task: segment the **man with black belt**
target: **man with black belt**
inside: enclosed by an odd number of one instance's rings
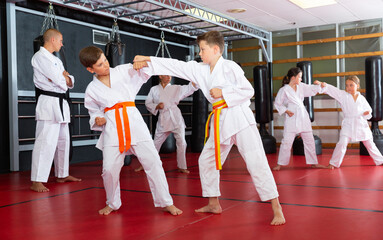
[[[69,160],[70,138],[68,126],[70,119],[70,112],[68,103],[65,96],[66,91],[74,86],[74,77],[70,75],[64,68],[62,61],[52,54],[55,52],[59,52],[62,46],[63,36],[57,29],[49,29],[43,34],[44,44],[39,51],[34,54],[31,61],[34,72],[33,78],[36,89],[37,96],[40,95],[37,100],[36,111],[36,138],[32,155],[32,160],[31,179],[32,183],[31,190],[38,192],[47,192],[50,190],[42,184],[47,182],[51,168],[53,159],[55,164],[55,174],[57,182],[78,181],[82,180],[69,175]]]

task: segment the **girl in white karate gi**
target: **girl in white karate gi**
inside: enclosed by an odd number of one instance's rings
[[[275,99],[274,105],[280,115],[285,115],[283,138],[280,146],[277,166],[274,167],[273,170],[280,170],[281,166],[285,166],[289,164],[292,145],[296,135],[300,134],[304,144],[304,150],[306,161],[306,163],[312,165],[312,167],[321,168],[325,168],[318,163],[315,147],[315,142],[312,131],[311,122],[307,111],[303,103],[304,97],[308,97],[316,95],[320,90],[320,86],[301,83],[302,79],[302,72],[300,68],[294,67],[289,70],[283,81],[283,85],[279,90]]]
[[[186,159],[186,148],[187,146],[185,138],[185,130],[186,126],[180,110],[177,106],[181,100],[190,95],[196,90],[192,83],[183,86],[170,84],[172,77],[167,75],[159,75],[160,83],[157,85],[152,87],[146,99],[145,104],[148,111],[154,115],[159,114],[154,137],[154,144],[158,152],[162,145],[169,135],[172,132],[176,141],[177,155],[177,165],[179,172],[188,173]],[[139,171],[143,170],[142,165],[134,171]]]
[[[359,79],[356,75],[347,77],[345,84],[345,91],[337,88],[329,84],[323,83],[316,81],[316,84],[321,84],[323,87],[322,91],[332,97],[340,103],[344,117],[338,143],[337,143],[328,166],[329,169],[339,168],[342,163],[349,142],[357,142],[362,141],[370,155],[373,159],[376,165],[383,165],[383,157],[373,141],[372,132],[367,121],[367,120],[371,118],[372,109],[364,96],[362,96],[358,90],[359,86]]]
[[[90,117],[90,125],[92,130],[103,131],[96,146],[103,151],[103,167],[102,176],[107,197],[106,206],[98,212],[102,215],[107,215],[121,207],[119,175],[124,162],[125,155],[129,153],[135,154],[146,172],[153,198],[155,207],[162,207],[173,215],[179,215],[183,212],[174,206],[172,198],[169,193],[168,185],[159,155],[154,145],[148,129],[139,111],[134,104],[135,98],[142,85],[151,77],[143,72],[139,73],[133,69],[132,64],[126,64],[111,68],[101,49],[91,46],[81,50],[80,55],[80,61],[86,67],[88,71],[95,74],[93,80],[88,86],[85,93],[85,107],[88,109]]]
[[[149,68],[153,69],[153,74],[174,76],[194,82],[203,93],[209,102],[221,110],[218,123],[220,140],[216,146],[214,139],[214,120],[210,125],[210,135],[199,158],[199,169],[203,196],[209,198],[208,205],[196,210],[196,212],[206,212],[218,214],[222,212],[218,197],[221,195],[219,187],[220,175],[215,157],[220,156],[223,165],[233,145],[236,144],[241,155],[246,163],[247,168],[252,178],[255,187],[262,201],[270,200],[274,215],[271,225],[280,225],[286,223],[278,198],[278,191],[266,157],[253,113],[250,107],[250,100],[254,93],[254,89],[244,75],[243,71],[237,63],[223,58],[224,40],[222,34],[216,31],[210,31],[196,38],[200,48],[200,56],[204,63],[198,63],[194,61],[185,62],[172,59],[141,56],[136,56],[134,61],[148,61]],[[222,105],[225,101],[227,106]]]

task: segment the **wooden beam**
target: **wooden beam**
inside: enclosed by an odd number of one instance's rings
[[[330,77],[344,76],[357,75],[365,75],[365,71],[351,71],[349,72],[331,73],[313,74],[313,78]],[[273,80],[283,80],[283,77],[285,76],[276,76],[278,77],[273,77]]]
[[[379,33],[374,33],[370,34],[358,35],[343,37],[334,38],[320,39],[303,41],[295,42],[291,42],[275,44],[272,45],[273,48],[291,46],[303,45],[316,44],[326,43],[340,41],[353,40],[370,38],[381,37],[383,36],[383,32]],[[260,49],[260,46],[251,46],[253,47],[249,47],[233,48],[228,50],[228,52],[235,52],[253,50]]]

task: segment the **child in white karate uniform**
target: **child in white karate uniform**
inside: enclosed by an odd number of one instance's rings
[[[188,173],[186,159],[186,148],[187,146],[185,138],[185,130],[186,126],[180,110],[177,106],[181,100],[190,95],[197,90],[192,83],[185,85],[172,85],[170,82],[173,77],[166,75],[159,75],[160,83],[157,85],[151,88],[145,102],[147,110],[154,115],[159,114],[154,137],[154,144],[158,152],[162,145],[169,135],[173,133],[176,141],[177,157],[177,163],[178,171],[182,173]],[[139,171],[143,170],[142,165],[134,171]]]
[[[300,134],[304,144],[304,150],[306,161],[306,163],[315,168],[324,168],[324,166],[318,164],[315,148],[315,142],[312,131],[311,122],[307,111],[303,103],[304,97],[308,97],[316,95],[320,90],[320,86],[301,83],[302,79],[302,72],[300,68],[294,67],[289,70],[283,81],[282,86],[279,90],[275,99],[274,105],[280,115],[285,115],[283,138],[280,146],[277,166],[274,167],[273,170],[280,170],[282,166],[288,165],[291,157],[291,149],[296,135]]]
[[[346,87],[345,91],[337,88],[329,84],[323,83],[316,81],[315,84],[321,84],[323,87],[322,91],[332,97],[340,103],[344,117],[338,143],[337,143],[329,163],[328,168],[332,169],[340,167],[347,149],[348,142],[357,142],[362,141],[376,165],[383,165],[383,157],[373,141],[372,132],[367,121],[367,120],[371,118],[372,109],[364,96],[362,96],[358,90],[360,81],[358,77],[354,75],[347,78],[345,83]]]
[[[95,74],[93,80],[88,86],[85,93],[85,107],[89,110],[91,130],[102,131],[102,133],[96,147],[103,151],[103,168],[102,175],[107,198],[106,205],[103,209],[99,210],[99,214],[103,215],[107,215],[121,207],[119,175],[124,162],[125,155],[129,153],[135,154],[146,172],[153,198],[155,207],[162,207],[173,215],[179,215],[183,212],[174,206],[172,198],[169,193],[168,185],[159,155],[155,148],[148,129],[139,111],[135,106],[134,102],[137,94],[142,85],[149,79],[150,75],[134,70],[132,64],[126,64],[111,68],[101,49],[91,46],[82,49],[79,56],[81,62],[86,68],[90,72]]]
[[[250,107],[250,100],[254,93],[254,89],[244,75],[243,71],[238,64],[232,61],[223,59],[222,54],[224,47],[224,40],[222,34],[216,31],[210,31],[196,38],[200,48],[200,56],[204,63],[178,61],[173,59],[140,56],[136,56],[134,61],[147,61],[154,74],[163,75],[170,75],[194,82],[213,106],[213,116],[210,126],[210,136],[205,145],[199,159],[199,167],[203,196],[209,198],[208,205],[196,210],[196,212],[206,212],[218,214],[222,212],[218,198],[221,194],[219,189],[220,175],[219,171],[224,163],[233,144],[237,145],[238,149],[246,164],[256,189],[262,201],[270,200],[274,215],[271,225],[283,225],[285,221],[278,198],[278,191],[265,154],[253,113]]]

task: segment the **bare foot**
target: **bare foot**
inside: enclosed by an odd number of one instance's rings
[[[106,206],[102,209],[99,210],[99,214],[101,215],[105,215],[105,216],[110,214],[110,213],[114,211],[112,208],[107,205],[108,206]]]
[[[142,165],[134,170],[136,171],[134,172],[138,172],[144,170],[142,166]]]
[[[213,205],[209,204],[199,209],[196,209],[195,212],[205,213],[209,213],[220,214],[222,213],[222,209],[220,205]]]
[[[281,204],[280,206],[278,198],[276,198],[271,200],[272,209],[274,214],[274,218],[272,220],[270,224],[274,226],[282,225],[286,223],[286,221],[283,214]]]
[[[42,182],[32,182],[32,187],[31,185],[30,189],[37,192],[49,192],[49,189],[44,186]]]
[[[64,178],[57,178],[56,181],[60,183],[69,182],[78,182],[83,180],[69,175],[68,177]]]
[[[274,167],[271,169],[274,171],[279,171],[281,169],[281,165],[278,165]]]
[[[326,166],[319,164],[314,164],[310,166],[313,168],[323,168],[321,169],[328,168]]]
[[[325,168],[327,168],[332,170],[336,167],[330,164]]]
[[[190,173],[190,171],[186,169],[182,169],[178,168],[178,172],[188,174]]]
[[[168,212],[172,215],[175,216],[180,215],[184,212],[173,205],[169,206],[168,206],[163,209]]]

